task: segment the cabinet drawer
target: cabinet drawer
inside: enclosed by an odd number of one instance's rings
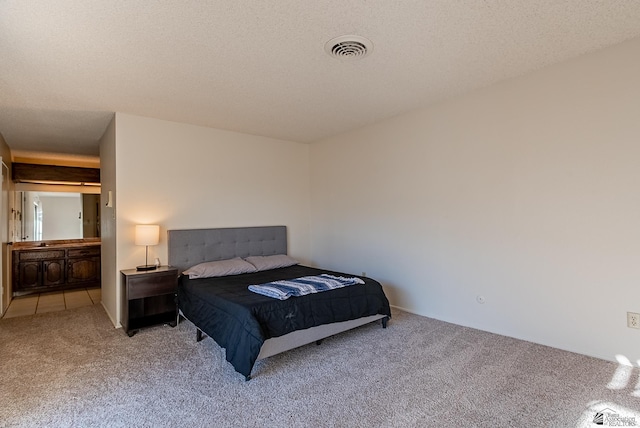
[[[129,300],[142,298],[172,293],[176,292],[177,282],[177,278],[175,274],[171,273],[167,275],[142,275],[139,277],[133,277],[128,279],[128,298]]]
[[[65,257],[64,250],[32,250],[28,251],[18,251],[18,261],[42,260],[47,259],[60,259]]]
[[[68,257],[77,257],[96,256],[100,256],[100,247],[88,247],[84,248],[76,248],[68,249]]]

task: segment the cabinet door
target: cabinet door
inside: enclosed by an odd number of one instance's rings
[[[59,285],[64,283],[64,259],[59,260],[47,260],[42,262],[42,268],[43,272],[42,277],[42,286],[50,286]]]
[[[37,261],[32,262],[22,262],[18,264],[18,280],[16,284],[18,289],[27,289],[32,287],[36,287],[40,285],[40,270],[41,262]]]
[[[89,257],[85,258],[72,258],[68,259],[67,276],[67,283],[92,282],[99,281],[100,277],[100,257]]]

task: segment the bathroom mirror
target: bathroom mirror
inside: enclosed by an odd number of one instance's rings
[[[100,195],[83,193],[67,192],[25,191],[16,191],[14,221],[16,241],[34,241],[92,238],[100,237],[100,209],[99,205]]]

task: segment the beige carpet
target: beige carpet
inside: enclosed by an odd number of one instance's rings
[[[640,386],[638,369],[625,368],[616,364],[410,314],[396,310],[387,330],[373,324],[325,340],[321,346],[310,345],[259,362],[253,371],[254,379],[246,383],[223,358],[223,351],[210,338],[196,344],[194,327],[188,321],[173,329],[164,325],[144,330],[131,338],[113,328],[100,305],[0,321],[0,426],[94,427],[161,427],[190,426],[295,427],[592,427],[597,412],[604,411],[604,421],[618,417],[640,426]]]

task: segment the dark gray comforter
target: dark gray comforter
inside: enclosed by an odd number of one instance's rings
[[[279,300],[257,294],[247,290],[249,285],[325,273],[343,276],[347,274],[296,265],[289,267],[254,273],[222,277],[191,280],[182,275],[178,289],[178,304],[184,315],[205,333],[226,349],[226,358],[238,372],[248,377],[265,340],[287,334],[293,331],[330,323],[345,321],[378,314],[390,316],[389,303],[379,283],[369,278],[362,278],[366,283],[284,300]]]

